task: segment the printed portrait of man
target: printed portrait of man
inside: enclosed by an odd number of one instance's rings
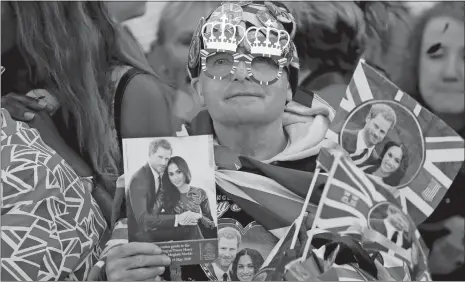
[[[391,204],[387,204],[378,207],[379,210],[383,209],[385,214],[385,218],[370,218],[369,223],[369,227],[387,237],[390,241],[394,243],[398,246],[407,249],[411,248],[412,244],[412,239],[410,229],[409,222],[405,216],[400,209]]]
[[[240,232],[236,229],[232,227],[224,227],[218,230],[218,258],[212,263],[207,266],[211,274],[214,275],[214,280],[223,281],[231,281],[231,270],[232,264],[236,256],[237,252],[240,250],[240,246],[242,242],[242,236]]]
[[[342,146],[344,150],[348,152],[355,164],[360,167],[373,162],[379,159],[379,156],[375,149],[375,146],[383,141],[391,129],[395,127],[397,120],[396,113],[391,106],[384,104],[378,103],[373,105],[372,105],[365,119],[365,123],[362,129],[357,130],[345,129],[342,134]]]

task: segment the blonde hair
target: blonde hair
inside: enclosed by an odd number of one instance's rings
[[[168,2],[163,8],[160,19],[158,25],[156,44],[163,45],[165,41],[167,36],[169,36],[170,32],[167,28],[171,25],[175,25],[179,20],[184,18],[188,14],[195,8],[200,8],[204,10],[204,16],[207,17],[211,10],[212,10],[219,6],[222,2],[210,1],[183,1],[181,2]],[[197,24],[197,21],[194,25],[194,28]],[[186,58],[187,60],[187,53]]]

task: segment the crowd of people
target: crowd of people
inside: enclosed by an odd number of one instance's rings
[[[263,4],[279,20],[271,23],[290,37],[288,44],[275,43],[280,55],[274,60],[254,54],[246,37],[229,52],[215,52],[215,40],[209,40],[198,25],[220,6],[220,2],[169,2],[161,10],[156,40],[146,54],[131,32],[122,22],[145,14],[145,2],[59,1],[42,2],[2,1],[1,33],[2,59],[1,92],[2,242],[2,280],[152,280],[164,277],[171,262],[157,245],[146,242],[127,242],[127,217],[132,215],[125,208],[124,190],[118,181],[123,173],[122,138],[178,136],[182,131],[192,135],[212,134],[224,154],[239,155],[276,167],[314,172],[318,155],[331,119],[328,109],[310,99],[313,92],[328,101],[342,96],[359,60],[363,58],[460,134],[465,137],[464,72],[464,5],[459,2],[442,2],[414,17],[401,2],[298,2]],[[465,277],[463,188],[465,172],[463,166],[441,203],[419,229],[430,251],[428,265],[435,280],[461,280]],[[219,240],[227,239],[236,244],[230,254],[219,251],[219,258],[209,266],[218,280],[249,280],[264,259],[256,250],[240,247],[240,236],[225,230]],[[407,154],[402,144],[388,143],[378,158],[379,163],[364,168],[383,180],[382,169],[401,162]],[[371,134],[380,137],[397,121],[387,115],[377,115],[374,106],[360,135],[373,129],[376,122],[384,123],[386,129],[384,133]],[[260,13],[249,11],[234,21],[244,29],[267,26]],[[247,209],[238,202],[249,218],[280,223],[279,206],[275,213]],[[392,44],[396,25],[401,24],[410,29],[403,45]],[[394,53],[403,58],[391,58],[404,64],[398,70],[387,64]],[[232,199],[236,195],[218,182],[217,189]],[[235,158],[216,165],[236,170]]]

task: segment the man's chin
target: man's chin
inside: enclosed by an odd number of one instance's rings
[[[239,108],[234,108],[232,109],[224,108],[222,112],[216,114],[212,113],[212,119],[226,126],[237,126],[257,124],[266,124],[276,119],[275,115],[271,116],[269,112],[258,107],[241,107]]]
[[[227,260],[221,259],[218,261],[218,265],[220,265],[222,267],[226,268],[230,266],[232,262],[231,260]]]

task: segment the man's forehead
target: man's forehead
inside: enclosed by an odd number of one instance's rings
[[[237,238],[233,238],[219,237],[219,242],[222,242],[227,244],[228,243],[237,243],[238,239],[237,241]]]

